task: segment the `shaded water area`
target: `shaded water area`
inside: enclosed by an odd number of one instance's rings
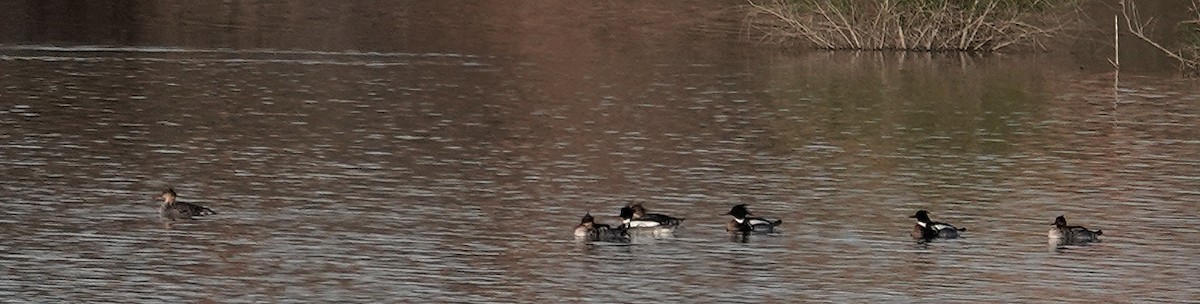
[[[420,2],[406,3],[130,2],[127,7],[33,1],[7,5],[0,65],[0,300],[23,302],[639,302],[657,298],[670,302],[1178,302],[1199,300],[1200,218],[1200,88],[1195,80],[1125,74],[1114,91],[1112,73],[1095,72],[1051,55],[971,56],[772,52],[741,33],[735,1],[646,3]],[[634,239],[632,245],[576,242],[570,232],[587,211],[612,224],[618,208],[637,201],[653,211],[688,218],[671,237]],[[744,202],[758,215],[784,219],[780,233],[732,240],[724,229],[729,207]],[[171,185],[183,200],[211,207],[220,214],[163,228],[152,196]],[[907,236],[917,209],[969,229],[961,239],[918,244]],[[1050,247],[1046,235],[1055,216],[1065,214],[1072,223],[1105,230],[1102,242],[1086,246]]]

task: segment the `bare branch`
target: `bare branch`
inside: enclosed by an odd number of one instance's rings
[[[801,38],[820,48],[833,49],[897,49],[931,51],[957,50],[962,51],[993,51],[1017,45],[1045,48],[1038,39],[1051,37],[1064,27],[1062,19],[1055,17],[1055,11],[1030,10],[1022,6],[1012,7],[999,1],[979,1],[965,7],[953,1],[934,4],[892,0],[858,1],[814,0],[747,0],[754,16],[759,16],[753,22],[762,22],[755,27],[768,31],[770,36]]]
[[[1193,59],[1185,58],[1182,54],[1170,50],[1148,37],[1144,32],[1145,26],[1149,25],[1152,20],[1144,23],[1140,23],[1140,16],[1139,16],[1134,3],[1131,0],[1126,7],[1126,1],[1121,1],[1122,17],[1123,15],[1126,25],[1127,31],[1134,36],[1147,43],[1159,50],[1169,57],[1176,60],[1185,66],[1194,69],[1200,69],[1200,59]]]

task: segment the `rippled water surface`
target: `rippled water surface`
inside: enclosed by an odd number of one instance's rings
[[[1200,218],[1200,87],[1195,80],[1124,75],[1115,90],[1112,73],[1091,73],[1040,55],[987,57],[769,52],[740,32],[738,15],[723,1],[650,4],[495,4],[469,1],[450,8],[420,3],[368,8],[325,2],[282,9],[253,0],[246,7],[164,2],[111,10],[131,15],[131,24],[98,22],[100,28],[72,35],[60,25],[15,18],[0,51],[0,300],[22,302],[642,302],[657,298],[667,302],[1185,302],[1200,299]],[[671,237],[636,236],[631,244],[576,242],[571,229],[587,211],[612,224],[619,207],[635,202],[687,220]],[[758,215],[783,219],[782,233],[737,239],[723,231],[729,207],[745,202]],[[163,227],[152,196],[172,186],[183,200],[214,208],[218,215]],[[934,218],[970,228],[961,239],[918,244],[908,237],[912,213],[928,209]],[[1050,247],[1045,233],[1062,213],[1073,223],[1104,230],[1103,242],[1086,246]],[[133,34],[104,27],[142,29]]]

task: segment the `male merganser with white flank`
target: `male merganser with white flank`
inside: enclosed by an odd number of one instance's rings
[[[1048,231],[1048,236],[1051,240],[1061,244],[1082,244],[1090,242],[1096,242],[1100,241],[1097,237],[1103,234],[1102,230],[1091,231],[1084,227],[1080,226],[1068,226],[1064,216],[1060,215],[1056,219],[1054,223],[1055,228]]]
[[[163,202],[159,210],[162,217],[169,220],[184,219],[190,219],[195,216],[200,216],[216,214],[216,212],[211,209],[201,206],[189,203],[176,201],[177,193],[171,188],[166,188],[158,198],[162,198]]]
[[[747,233],[769,233],[774,232],[775,227],[782,224],[782,220],[778,219],[773,220],[759,217],[746,217],[753,214],[748,211],[745,204],[734,206],[728,214],[734,217],[727,225],[727,231]]]
[[[679,226],[684,219],[682,218],[677,218],[662,214],[652,213],[646,213],[646,210],[640,202],[629,206],[634,211],[633,220],[651,221],[659,223],[660,225],[673,226]]]
[[[594,219],[589,212],[582,218],[581,222],[575,229],[574,233],[577,239],[583,240],[594,241],[621,242],[629,242],[629,233],[624,229],[615,229],[606,224],[598,224],[594,222]]]
[[[619,216],[622,220],[621,228],[655,228],[661,230],[670,230],[677,227],[678,223],[673,224],[649,220],[634,219],[635,210],[629,206],[621,208]]]
[[[949,239],[959,237],[959,232],[966,231],[966,228],[958,228],[950,224],[939,222],[935,222],[930,219],[927,211],[923,210],[919,210],[916,214],[909,218],[916,218],[917,222],[912,230],[911,235],[913,238],[923,242],[931,240],[935,238],[944,238]]]

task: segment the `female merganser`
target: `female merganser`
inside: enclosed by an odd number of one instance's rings
[[[1054,224],[1055,228],[1048,231],[1048,236],[1051,240],[1061,244],[1082,244],[1090,242],[1096,242],[1100,241],[1097,237],[1103,234],[1102,230],[1091,231],[1084,227],[1080,226],[1068,226],[1064,216],[1060,215],[1055,220]]]
[[[746,217],[753,214],[748,211],[747,206],[743,204],[734,206],[728,214],[734,217],[727,225],[727,231],[747,233],[769,233],[774,232],[775,227],[782,224],[782,220],[777,219],[773,220],[757,217]]]
[[[575,235],[577,239],[592,241],[623,242],[629,242],[629,235],[627,231],[623,229],[615,229],[606,224],[598,224],[594,222],[594,219],[589,212],[582,218],[581,222],[575,229]]]
[[[190,203],[176,201],[177,195],[172,188],[166,188],[158,198],[162,198],[164,200],[159,210],[161,216],[170,220],[181,219],[190,219],[194,216],[200,216],[216,214],[216,212],[208,208]]]
[[[679,226],[684,219],[682,218],[677,218],[662,214],[652,213],[648,214],[640,202],[629,206],[633,211],[633,220],[651,221],[659,223],[660,225],[671,226]]]
[[[966,231],[966,228],[958,228],[946,223],[932,221],[929,217],[928,212],[924,210],[920,210],[915,214],[909,218],[916,218],[917,222],[914,226],[910,236],[922,242],[931,240],[935,238],[955,238],[959,237],[959,232]]]

